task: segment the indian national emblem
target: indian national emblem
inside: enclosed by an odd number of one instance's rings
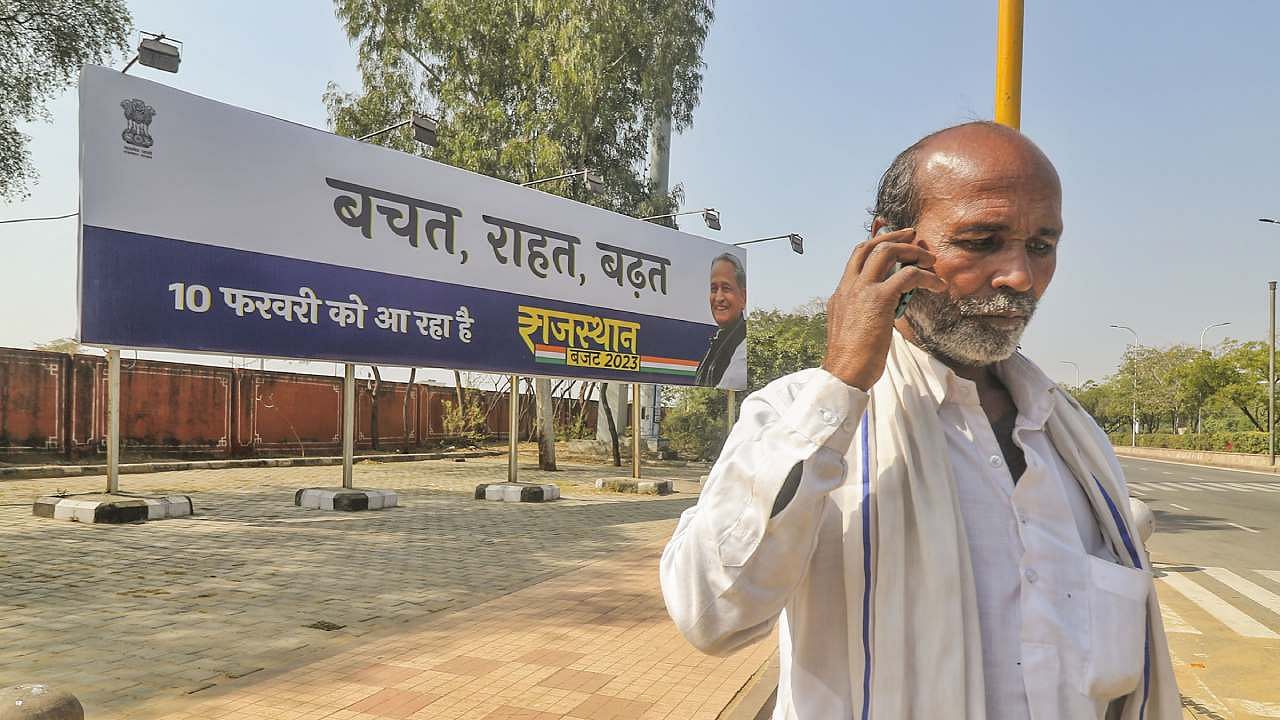
[[[154,141],[149,131],[150,124],[156,113],[155,109],[140,99],[135,98],[120,101],[129,126],[122,133],[122,138],[126,143],[140,147],[149,148],[153,145]]]

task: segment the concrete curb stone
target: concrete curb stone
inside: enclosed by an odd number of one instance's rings
[[[181,495],[153,497],[96,494],[73,496],[47,496],[38,498],[33,505],[33,515],[44,518],[86,523],[120,524],[189,516],[193,513],[193,504],[189,496]]]
[[[0,720],[84,720],[83,707],[76,697],[67,692],[40,683],[28,683],[0,689]]]
[[[560,488],[553,484],[538,484],[502,482],[500,483],[482,483],[476,486],[474,499],[507,502],[543,502],[560,499]]]
[[[596,480],[595,485],[597,489],[615,492],[656,495],[667,495],[672,493],[674,489],[672,480],[654,480],[648,481],[629,478],[601,478]]]
[[[396,492],[388,490],[347,488],[302,488],[295,493],[295,505],[306,508],[351,512],[356,511],[386,509],[398,506],[398,496]]]

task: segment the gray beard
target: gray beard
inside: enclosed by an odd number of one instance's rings
[[[1036,307],[1037,301],[1033,294],[1001,291],[990,297],[968,297],[952,300],[947,293],[934,293],[922,289],[915,291],[904,314],[916,337],[917,344],[934,356],[965,366],[982,367],[1007,359],[1017,350],[1018,343]],[[1024,313],[1027,317],[1018,327],[1011,329],[999,328],[980,315],[1011,311]]]

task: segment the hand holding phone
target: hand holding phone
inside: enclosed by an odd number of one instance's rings
[[[918,287],[937,292],[946,292],[947,283],[931,271],[935,258],[930,251],[915,244],[915,230],[910,228],[896,230],[881,226],[874,236],[859,244],[853,251],[838,286],[827,303],[827,353],[822,367],[848,385],[867,391],[883,374],[896,318],[901,316],[913,291]]]
[[[900,318],[904,315],[909,302],[914,292],[914,288],[902,294],[895,309],[895,319]],[[897,273],[904,267],[915,264],[912,262],[897,262],[894,266],[892,273]],[[876,234],[878,236],[887,232],[891,232],[894,229],[886,223],[882,225]]]

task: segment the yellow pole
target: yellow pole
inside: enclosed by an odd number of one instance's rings
[[[996,58],[995,107],[995,122],[1017,129],[1020,127],[1023,42],[1023,0],[998,0],[998,26]]]

